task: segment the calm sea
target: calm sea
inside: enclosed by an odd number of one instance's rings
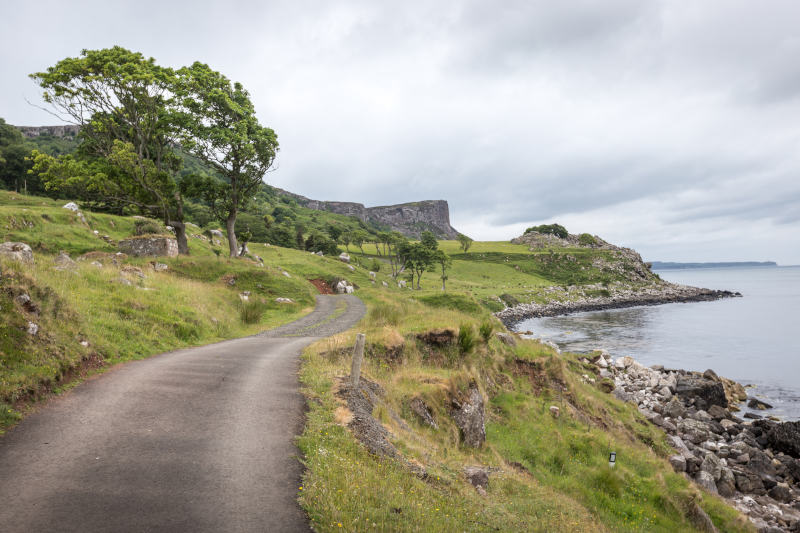
[[[527,320],[517,325],[517,331],[532,330],[533,336],[553,340],[563,349],[575,352],[587,352],[602,347],[615,356],[629,355],[646,365],[662,364],[666,367],[701,371],[710,368],[719,374],[754,387],[747,392],[772,404],[775,408],[766,412],[788,420],[800,420],[800,280],[800,266],[790,267],[769,267],[669,270],[658,272],[663,279],[682,284],[741,292],[744,297],[716,301],[640,307]]]

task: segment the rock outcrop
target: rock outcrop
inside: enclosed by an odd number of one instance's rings
[[[459,429],[461,434],[462,441],[465,445],[476,448],[480,448],[486,440],[485,425],[485,410],[483,397],[475,384],[472,384],[466,394],[458,397],[451,400],[451,416]]]
[[[444,200],[430,200],[385,206],[366,207],[361,203],[324,201],[314,200],[281,189],[275,188],[277,193],[295,199],[299,205],[313,210],[326,211],[358,218],[364,222],[391,229],[412,238],[419,238],[421,233],[426,230],[433,232],[439,239],[456,239],[459,233],[450,224],[448,203]]]
[[[178,255],[178,249],[177,240],[173,238],[163,237],[140,237],[136,238],[125,239],[119,242],[118,246],[121,252],[131,256],[161,256],[174,257]]]
[[[33,138],[38,137],[41,135],[50,135],[54,137],[64,138],[65,137],[76,137],[80,130],[80,126],[76,125],[59,125],[55,126],[16,126],[26,138]]]

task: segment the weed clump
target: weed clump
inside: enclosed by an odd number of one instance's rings
[[[134,223],[134,235],[139,236],[153,234],[161,234],[165,232],[165,228],[156,221],[147,219],[137,219]]]
[[[260,322],[266,310],[267,306],[262,301],[256,300],[249,301],[243,301],[240,310],[240,315],[241,319],[244,324],[255,324]]]
[[[471,352],[474,348],[476,344],[476,338],[474,329],[472,324],[461,324],[459,329],[457,342],[461,352],[465,354]]]
[[[492,334],[494,330],[494,325],[489,321],[484,321],[479,327],[479,333],[484,342],[484,343],[488,343],[491,338]]]

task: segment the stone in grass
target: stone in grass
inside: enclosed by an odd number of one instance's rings
[[[25,264],[34,264],[34,259],[32,251],[29,245],[21,242],[5,242],[0,245],[0,257],[5,258]]]
[[[274,300],[278,303],[281,303],[290,304],[295,302],[292,299],[283,297],[279,297]]]
[[[438,425],[435,420],[429,407],[421,398],[415,396],[409,403],[409,407],[414,414],[424,423],[433,428],[438,430]]]
[[[468,446],[476,448],[480,448],[486,440],[485,425],[485,413],[483,397],[478,389],[476,384],[472,383],[467,394],[461,394],[457,397],[451,400],[451,415],[460,431],[463,443]]]
[[[54,261],[55,266],[55,270],[63,271],[66,270],[71,270],[77,267],[77,263],[73,260],[70,257],[65,251],[61,251]]]
[[[513,347],[517,345],[517,340],[513,335],[506,333],[501,332],[497,332],[496,337],[504,344]]]
[[[669,461],[671,465],[676,472],[686,472],[686,460],[681,454],[676,454],[669,457]]]
[[[178,255],[178,247],[176,239],[168,237],[137,237],[123,240],[119,242],[118,246],[121,251],[131,256],[161,256],[174,257]]]
[[[464,468],[464,473],[469,483],[475,487],[477,492],[482,496],[485,496],[488,488],[489,479],[488,470],[482,467],[474,466],[469,466]]]
[[[711,474],[704,470],[700,470],[695,476],[695,481],[698,485],[702,487],[712,494],[717,494],[718,492],[716,485],[716,483]]]

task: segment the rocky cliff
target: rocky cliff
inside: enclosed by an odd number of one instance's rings
[[[354,217],[382,228],[399,232],[409,237],[418,238],[423,231],[428,230],[434,233],[439,239],[456,239],[459,233],[450,224],[448,203],[444,200],[429,200],[388,206],[366,207],[361,203],[324,201],[314,200],[280,189],[276,188],[276,193],[296,199],[299,205],[311,209],[331,212]]]
[[[56,126],[16,126],[23,134],[26,138],[34,138],[43,135],[50,135],[56,137],[74,137],[78,134],[80,127],[76,125],[60,125]]]

